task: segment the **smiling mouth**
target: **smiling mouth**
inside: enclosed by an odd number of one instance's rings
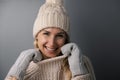
[[[56,51],[57,49],[58,48],[54,48],[44,47],[49,51]]]

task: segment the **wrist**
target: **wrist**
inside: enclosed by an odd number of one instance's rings
[[[14,76],[9,76],[9,77],[4,80],[19,80]]]

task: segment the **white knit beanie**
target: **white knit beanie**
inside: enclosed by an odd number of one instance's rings
[[[69,28],[70,24],[69,18],[63,5],[63,0],[46,0],[46,2],[41,6],[38,14],[34,24],[33,31],[33,37],[35,38],[39,31],[45,28],[52,27],[56,27],[62,29],[67,33],[69,32]]]

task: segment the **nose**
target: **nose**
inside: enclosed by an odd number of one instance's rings
[[[54,36],[52,37],[50,37],[48,43],[49,47],[54,48],[56,47],[56,40]]]

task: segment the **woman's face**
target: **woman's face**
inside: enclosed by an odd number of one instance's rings
[[[54,27],[50,28],[46,28],[40,31],[37,36],[38,44],[38,46],[43,55],[44,59],[48,58],[55,57],[61,54],[60,51],[61,53],[61,48],[65,43],[66,39],[66,35],[64,31],[58,28],[52,28]]]

